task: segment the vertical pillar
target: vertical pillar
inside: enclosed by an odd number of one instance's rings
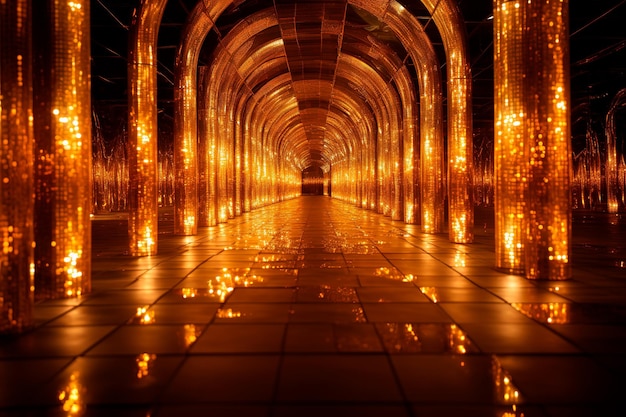
[[[569,257],[571,234],[570,182],[572,172],[569,116],[569,86],[567,14],[567,0],[550,0],[531,2],[495,0],[494,15],[495,130],[495,151],[496,267],[525,274],[527,278],[554,279],[567,279],[570,274]]]
[[[528,174],[528,159],[524,152],[526,113],[524,83],[525,70],[528,65],[524,61],[526,55],[523,49],[524,17],[523,3],[519,0],[494,0],[494,135],[495,229],[496,267],[514,273],[522,273],[524,269],[523,259],[526,230],[525,213],[525,197]]]
[[[473,239],[474,210],[473,203],[473,155],[472,120],[471,107],[471,91],[468,78],[453,78],[448,81],[448,91],[455,91],[457,101],[453,104],[449,104],[448,114],[449,118],[448,127],[448,166],[449,240],[456,243],[471,243]]]
[[[210,226],[209,219],[209,209],[208,192],[209,186],[208,182],[209,162],[208,144],[209,130],[209,118],[208,99],[201,99],[207,96],[208,81],[211,73],[208,66],[199,66],[198,71],[198,86],[200,99],[198,101],[198,139],[197,143],[198,157],[198,225],[201,227],[206,226]]]
[[[425,233],[439,233],[443,231],[445,206],[444,201],[444,146],[442,124],[443,116],[441,91],[438,89],[430,95],[422,93],[420,103],[421,116],[420,141],[420,146],[421,204],[422,208],[421,231]]]
[[[128,227],[130,254],[134,256],[156,255],[157,251],[158,220],[158,140],[156,95],[157,73],[156,48],[159,26],[167,0],[147,1],[143,0],[133,21],[132,27],[130,55],[128,66],[129,100],[129,128],[128,132],[129,148],[129,181],[128,204],[129,216]]]
[[[472,194],[473,190],[473,153],[472,134],[471,73],[468,54],[465,25],[458,7],[454,1],[428,0],[422,1],[431,13],[443,40],[446,54],[447,87],[448,131],[448,199],[449,240],[456,243],[469,243],[473,241],[473,223],[474,211]]]
[[[76,297],[91,290],[90,270],[91,266],[91,129],[89,0],[70,2],[51,0],[36,12],[46,14],[51,30],[44,39],[38,39],[39,51],[48,50],[41,60],[39,70],[48,74],[37,88],[38,106],[35,114],[37,174],[35,219],[37,240],[35,289],[37,298],[44,299],[51,298]]]
[[[0,3],[0,221],[2,248],[0,252],[0,333],[19,332],[32,325],[33,319],[32,311],[34,302],[33,201],[33,132],[32,117],[33,113],[31,76],[32,66],[31,43],[31,24],[32,12],[30,0],[8,0]]]
[[[526,49],[529,58],[525,60],[527,91],[526,95],[527,133],[528,138],[524,151],[529,164],[527,208],[528,216],[525,268],[527,278],[560,280],[570,278],[571,272],[569,260],[571,233],[571,175],[572,171],[570,121],[568,6],[567,0],[547,0],[526,3]]]

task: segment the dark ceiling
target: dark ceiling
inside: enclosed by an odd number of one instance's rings
[[[626,88],[626,32],[623,27],[626,16],[626,0],[601,0],[587,1],[571,0],[570,5],[570,40],[572,111],[575,122],[573,132],[577,136],[577,120],[588,120],[595,124],[602,124],[611,102],[619,90]],[[129,28],[134,10],[139,1],[117,0],[95,0],[91,2],[92,40],[92,84],[94,109],[99,118],[103,136],[119,135],[125,127],[127,79],[126,72]],[[468,36],[473,83],[474,134],[490,136],[493,124],[493,51],[492,0],[459,0],[458,3],[464,17]],[[160,140],[164,143],[171,141],[173,101],[174,61],[182,27],[197,0],[168,0],[160,30],[157,56],[159,90],[158,97]],[[205,42],[200,64],[208,64],[214,49],[236,23],[254,12],[290,2],[284,0],[238,0],[223,13]],[[443,68],[445,62],[443,47],[434,23],[420,1],[400,0],[403,5],[419,19],[432,41]],[[353,8],[349,8],[346,18],[346,24],[365,27],[373,32],[379,39],[398,51],[401,58],[407,54],[395,37],[375,28],[372,22]]]

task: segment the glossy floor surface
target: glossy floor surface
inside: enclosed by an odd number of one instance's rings
[[[201,228],[198,236],[182,237],[169,234],[169,220],[163,217],[158,256],[135,258],[125,255],[125,221],[112,219],[94,221],[93,292],[79,299],[50,301],[36,305],[37,328],[23,335],[0,338],[0,415],[69,415],[72,410],[98,416],[439,416],[623,416],[624,373],[626,369],[626,270],[622,264],[601,258],[608,255],[595,244],[576,243],[574,279],[563,282],[536,282],[494,271],[493,232],[489,222],[477,222],[476,243],[468,245],[449,244],[446,235],[422,235],[418,226],[407,225],[326,197],[303,197],[257,210],[213,228]]]

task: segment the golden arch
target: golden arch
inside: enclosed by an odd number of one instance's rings
[[[382,2],[373,7],[367,2],[353,1],[352,4],[371,13],[390,26],[398,35],[416,61],[427,63],[420,68],[421,131],[425,138],[421,143],[440,147],[431,154],[434,159],[441,158],[443,142],[442,127],[437,125],[441,119],[441,91],[439,78],[436,72],[436,61],[427,37],[419,30],[420,24],[395,1]],[[197,112],[196,106],[195,71],[198,51],[206,34],[220,14],[231,2],[199,3],[191,14],[181,47],[178,61],[179,77],[177,83],[177,108],[180,119],[176,125],[177,150],[185,154],[193,150],[196,134],[195,121]],[[471,182],[471,158],[466,157],[471,150],[471,123],[450,123],[450,150],[457,150],[456,142],[464,144],[464,156],[455,156],[455,152],[450,152],[450,156],[456,163],[450,165],[450,182],[459,171],[463,173],[461,186],[454,180],[454,185],[461,188],[465,208],[460,216],[456,215],[458,205],[453,203],[458,193],[450,192],[451,237],[452,241],[471,241],[472,217],[470,192]],[[433,19],[440,27],[443,20],[454,28],[441,33],[445,39],[447,55],[456,57],[457,67],[446,65],[456,85],[465,83],[464,88],[452,89],[452,96],[457,91],[464,93],[451,100],[450,113],[455,113],[454,105],[459,102],[464,114],[459,120],[471,120],[469,89],[469,69],[466,63],[463,33],[459,10],[453,5],[434,5],[429,2],[423,3],[433,11]],[[178,183],[184,184],[177,194],[177,232],[183,234],[197,232],[196,206],[197,196],[197,184],[191,179],[196,177],[197,163],[192,159],[179,154],[177,171],[180,176]],[[429,180],[424,183],[423,214],[422,223],[424,232],[440,232],[443,224],[443,161],[428,160],[430,153],[422,152],[427,157],[422,159],[430,174],[422,176]],[[166,2],[142,2],[137,27],[157,28]],[[143,62],[155,62],[152,54],[155,49],[145,38],[136,42],[134,56],[148,56]],[[403,130],[413,130],[415,122],[410,117],[403,119]],[[411,173],[405,172],[403,178],[409,189],[413,188],[409,179]],[[408,203],[402,208],[402,212],[411,212],[416,204]],[[139,235],[142,228],[131,224],[132,234]],[[131,77],[130,83],[142,84],[139,79],[142,74]],[[452,47],[457,47],[456,54],[448,53]],[[143,111],[131,111],[131,117]],[[411,155],[410,149],[403,149],[405,154]],[[411,108],[407,106],[408,117],[412,112]],[[413,223],[413,217],[409,215],[407,220]],[[145,71],[144,77],[148,76],[150,71]],[[136,247],[133,252],[139,254]]]

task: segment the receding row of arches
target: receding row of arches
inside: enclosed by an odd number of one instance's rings
[[[453,2],[424,1],[441,31],[447,55],[448,103],[448,133],[444,132],[442,73],[432,44],[418,20],[398,2],[335,1],[331,2],[280,2],[241,21],[221,41],[208,68],[198,71],[198,55],[205,37],[229,2],[199,3],[191,13],[182,37],[177,61],[175,151],[177,164],[176,231],[181,234],[195,234],[198,226],[211,225],[253,208],[296,195],[301,189],[301,171],[314,165],[322,169],[333,183],[333,195],[409,223],[420,223],[425,233],[444,232],[444,205],[446,181],[450,220],[449,233],[453,242],[472,242],[471,160],[471,84],[462,17]],[[151,85],[141,77],[153,79],[155,69],[148,45],[153,44],[164,4],[148,3],[141,10],[135,26],[136,45],[131,83]],[[139,144],[147,136],[146,129],[154,129],[153,108],[136,106],[130,132]],[[354,24],[350,14],[373,21],[393,36],[407,55],[401,57],[362,25]],[[137,218],[131,229],[135,254],[148,254],[156,248],[145,243],[146,230],[154,230],[154,220]],[[145,187],[137,200],[137,212],[155,216],[142,208],[154,199]],[[136,181],[145,184],[149,178],[138,163]],[[153,159],[139,156],[138,161]],[[444,151],[445,136],[449,147]]]
[[[200,226],[217,224],[241,213],[300,194],[305,170],[320,169],[332,184],[332,195],[409,223],[419,223],[424,233],[444,232],[445,201],[448,209],[448,234],[452,243],[472,242],[471,79],[462,17],[453,0],[422,0],[440,34],[445,50],[445,78],[430,41],[417,18],[396,0],[274,1],[273,6],[246,17],[220,40],[209,65],[200,68],[198,58],[207,34],[232,1],[200,0],[190,13],[178,49],[175,76],[175,230],[180,235],[195,234]],[[29,0],[10,0],[0,3],[1,169],[0,227],[3,240],[0,331],[22,329],[32,323],[33,298],[75,297],[90,290],[90,202],[91,136],[89,22],[89,1],[47,2],[39,28],[50,35],[40,38],[38,54],[33,53],[33,6]],[[494,1],[495,212],[495,267],[532,278],[564,279],[569,277],[571,143],[569,123],[569,78],[566,0],[523,2],[515,0]],[[167,0],[141,0],[130,37],[129,80],[129,221],[130,253],[135,256],[156,255],[158,243],[156,65],[158,31]],[[381,34],[395,38],[397,49],[382,41]],[[357,18],[378,27],[378,32],[355,23]],[[444,78],[447,115],[443,112]]]

